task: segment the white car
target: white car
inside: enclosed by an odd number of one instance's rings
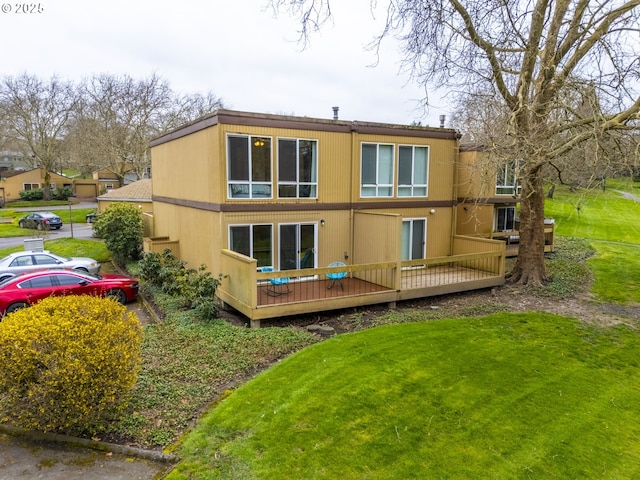
[[[65,257],[57,255],[45,250],[43,251],[23,251],[12,253],[0,260],[0,281],[4,279],[21,273],[38,269],[57,268],[65,268],[95,274],[100,271],[100,264],[95,259],[80,257]]]

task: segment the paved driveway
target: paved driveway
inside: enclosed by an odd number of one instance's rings
[[[0,249],[16,246],[23,245],[25,238],[35,238],[42,237],[46,240],[61,238],[66,238],[93,239],[93,225],[86,223],[76,223],[72,224],[64,223],[60,230],[54,230],[42,232],[29,229],[24,229],[24,237],[16,237],[0,238]],[[97,208],[97,203],[82,203],[71,206],[73,208]],[[13,210],[26,212],[31,211],[41,211],[46,209],[42,207],[36,208],[17,208]]]

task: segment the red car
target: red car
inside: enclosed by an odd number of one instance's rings
[[[129,277],[113,274],[105,274],[101,275],[61,269],[62,270],[45,270],[27,273],[12,277],[0,282],[0,317],[21,308],[27,307],[47,297],[59,295],[87,295],[112,296],[123,304],[136,299],[138,291],[138,280]]]

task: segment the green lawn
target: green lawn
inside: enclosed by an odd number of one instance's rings
[[[613,302],[627,304],[640,303],[640,202],[625,198],[618,191],[624,191],[640,198],[640,189],[631,182],[615,181],[609,180],[607,191],[597,190],[571,192],[565,187],[558,187],[553,199],[547,199],[545,203],[545,215],[555,219],[556,224],[556,234],[560,236],[589,239],[591,245],[596,251],[595,257],[589,260],[588,264],[594,274],[595,281],[592,290],[599,301]]]
[[[203,417],[177,451],[183,460],[167,478],[171,479],[336,479],[539,478],[622,479],[640,477],[640,421],[640,374],[638,369],[640,337],[634,327],[590,327],[573,319],[538,313],[513,314],[501,313],[478,319],[434,319],[432,311],[412,311],[407,322],[340,336],[302,350],[241,387]],[[553,282],[535,294],[561,299],[573,295],[577,282],[586,284],[590,268],[595,279],[592,290],[603,302],[640,303],[640,226],[638,222],[640,205],[619,195],[613,188],[639,194],[633,185],[610,182],[608,190],[572,193],[558,187],[555,198],[547,202],[546,215],[556,219],[559,249],[546,260]],[[586,242],[597,254],[588,260]]]
[[[639,365],[640,337],[635,329],[623,327],[597,329],[574,320],[546,314],[499,314],[479,319],[453,319],[381,327],[343,336],[306,348],[244,385],[204,417],[194,432],[187,436],[179,453],[184,458],[167,479],[386,479],[569,479],[623,479],[640,477],[640,421],[640,374]]]
[[[66,238],[52,240],[45,240],[44,245],[45,249],[62,256],[87,257],[92,258],[101,263],[111,262],[111,254],[106,248],[104,242],[100,241]],[[21,244],[20,246],[11,247],[0,250],[0,258],[3,258],[10,253],[25,250]]]
[[[569,192],[567,187],[557,187],[556,192],[553,199],[547,199],[545,203],[545,216],[555,219],[557,234],[562,236],[640,244],[640,203],[623,197],[617,190],[623,190],[640,197],[640,192],[628,184],[610,182],[614,185],[605,191],[599,190],[586,190],[575,192]]]

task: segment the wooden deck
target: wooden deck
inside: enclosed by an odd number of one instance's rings
[[[258,286],[258,306],[276,305],[354,296],[393,291],[392,289],[376,283],[355,278],[347,277],[335,283],[330,280],[316,278],[297,280],[293,279],[286,285],[274,286],[268,283],[264,283]],[[451,266],[439,266],[427,268],[407,269],[402,272],[402,281],[401,290],[432,288],[455,284],[462,284],[474,281],[487,279],[495,276],[494,273],[475,269]]]
[[[387,304],[392,308],[396,302],[496,286],[504,283],[504,266],[505,250],[504,243],[496,240],[454,235],[451,255],[411,260],[362,261],[356,264],[278,271],[263,271],[257,267],[257,260],[227,249],[222,250],[221,270],[228,272],[217,292],[218,299],[222,302],[224,308],[232,308],[244,315],[250,320],[252,327],[259,327],[262,320],[302,314],[379,304]],[[345,275],[341,282],[333,284],[328,276]],[[272,285],[283,283],[283,279],[288,279],[285,285]]]
[[[273,286],[267,283],[258,286],[258,305],[262,306],[304,302],[309,301],[363,295],[369,293],[373,293],[387,291],[392,291],[389,288],[370,282],[356,278],[350,278],[346,277],[339,281],[334,282],[326,279],[314,279],[292,280],[287,285],[277,286]]]

